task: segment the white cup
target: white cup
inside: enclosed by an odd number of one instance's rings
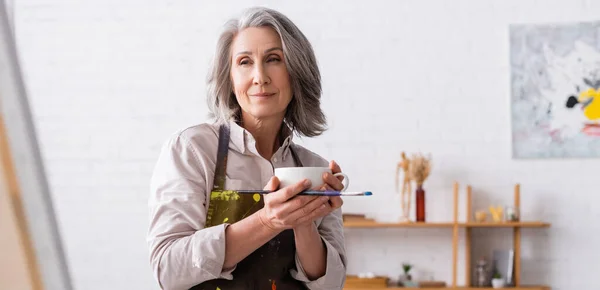
[[[309,179],[311,182],[311,188],[315,188],[320,186],[324,184],[323,175],[325,172],[332,173],[331,169],[327,167],[283,167],[281,168],[276,168],[274,174],[278,178],[280,182],[280,188],[295,184],[305,179]],[[343,176],[342,184],[345,185],[341,191],[345,191],[349,185],[349,178],[347,174],[341,173],[337,173],[333,176]]]

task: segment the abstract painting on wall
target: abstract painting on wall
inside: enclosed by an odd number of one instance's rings
[[[510,26],[511,101],[512,135],[513,158],[524,158],[600,157],[600,22],[583,22],[577,23],[535,25],[522,24]]]

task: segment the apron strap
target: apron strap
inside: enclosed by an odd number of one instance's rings
[[[213,183],[213,190],[224,190],[226,175],[227,158],[229,143],[230,135],[230,131],[228,125],[222,124],[219,129],[219,137],[217,156],[214,178]]]

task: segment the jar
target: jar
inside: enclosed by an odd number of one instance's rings
[[[511,206],[507,206],[506,208],[505,206],[505,221],[509,222],[513,222],[518,221],[520,220],[518,207]]]

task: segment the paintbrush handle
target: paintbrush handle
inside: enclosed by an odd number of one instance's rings
[[[326,196],[369,196],[373,193],[366,191],[368,192],[350,192],[330,191],[310,190],[306,190],[299,193],[298,195],[303,195]],[[256,190],[237,190],[235,191],[241,194],[268,194],[274,191]]]

